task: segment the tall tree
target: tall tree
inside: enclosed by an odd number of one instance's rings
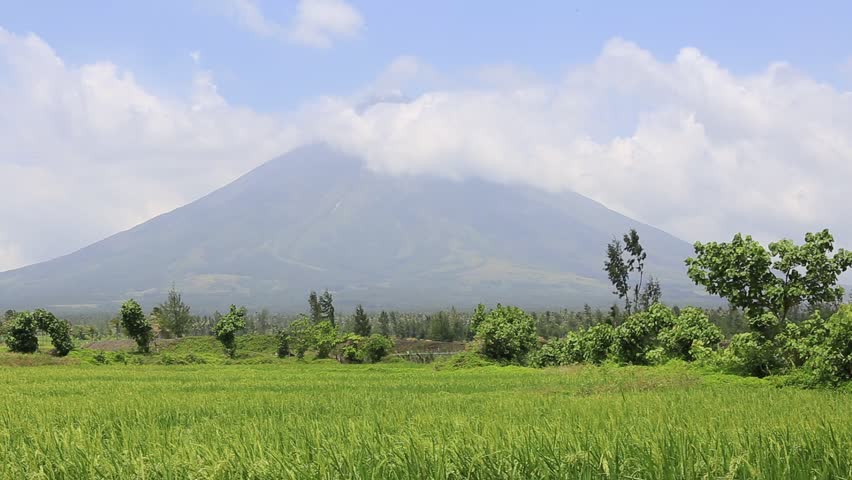
[[[144,353],[148,353],[150,343],[153,338],[152,328],[141,307],[135,300],[131,299],[122,304],[120,315],[120,321],[121,325],[128,335],[135,340],[140,351]]]
[[[361,304],[356,307],[356,310],[352,320],[353,332],[359,335],[365,336],[369,336],[371,332],[371,327],[368,316],[366,314]]]
[[[333,326],[335,326],[335,309],[333,305],[333,298],[330,292],[326,289],[319,299],[319,305],[322,319],[329,322]]]
[[[659,282],[655,282],[651,290],[643,289],[645,266],[647,254],[640,242],[639,236],[635,229],[631,229],[628,233],[623,235],[622,240],[615,238],[607,245],[604,268],[614,288],[614,293],[621,299],[625,300],[625,314],[629,315],[634,312],[647,310],[652,305],[647,302],[651,300],[659,301],[661,294]],[[631,286],[631,276],[634,272],[638,277]]]
[[[214,327],[214,333],[216,337],[223,345],[225,352],[229,357],[233,358],[236,353],[236,334],[245,329],[246,325],[245,321],[246,315],[246,311],[245,307],[237,307],[232,304],[229,309],[229,312],[221,317]]]
[[[380,314],[378,318],[378,326],[380,335],[389,336],[391,332],[390,327],[390,318],[387,312],[383,310]]]
[[[310,319],[313,324],[319,323],[322,319],[322,309],[319,302],[317,294],[315,291],[311,291],[308,298],[309,306],[309,311]]]
[[[789,312],[804,302],[813,305],[842,302],[845,290],[837,284],[838,277],[852,266],[852,253],[841,248],[833,256],[829,255],[834,249],[834,238],[826,228],[821,232],[805,234],[805,244],[797,245],[790,240],[783,240],[769,244],[767,249],[750,236],[736,234],[730,243],[706,243],[696,242],[694,246],[696,256],[686,259],[689,278],[712,294],[726,298],[732,306],[743,309],[749,318],[754,319],[766,313],[772,313],[781,321],[786,320]]]
[[[166,301],[160,304],[155,310],[155,314],[159,323],[160,327],[171,335],[179,338],[184,336],[188,331],[191,325],[192,319],[190,312],[190,307],[182,301],[181,293],[173,286],[168,293]]]

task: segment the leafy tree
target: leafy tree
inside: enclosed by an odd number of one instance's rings
[[[10,351],[18,353],[35,353],[38,349],[37,324],[36,319],[33,314],[27,311],[17,312],[13,319],[7,322],[6,331],[6,343]]]
[[[336,325],[335,320],[335,309],[333,305],[333,298],[331,293],[326,289],[319,299],[319,306],[322,319],[329,322],[333,327]]]
[[[688,307],[675,317],[672,327],[660,332],[659,337],[662,345],[667,356],[682,359],[689,361],[694,360],[695,347],[699,346],[715,350],[723,338],[721,331],[717,326],[712,324],[704,311],[694,307]]]
[[[176,292],[174,285],[168,293],[166,301],[159,305],[156,309],[156,316],[159,323],[160,327],[171,335],[179,338],[184,336],[188,331],[192,322],[192,317],[190,314],[190,307],[184,303],[180,292]]]
[[[39,309],[32,313],[36,316],[36,321],[40,329],[48,333],[55,351],[58,356],[65,356],[75,347],[71,335],[71,326],[68,321],[57,319],[52,313]]]
[[[704,287],[708,292],[725,298],[734,306],[743,309],[749,317],[757,317],[769,311],[783,322],[787,319],[789,311],[803,302],[813,305],[824,303],[834,303],[842,301],[844,294],[843,288],[837,285],[837,277],[852,266],[852,252],[840,249],[832,257],[828,254],[834,250],[833,238],[827,229],[817,233],[806,233],[804,245],[795,245],[790,239],[772,243],[766,248],[749,236],[736,234],[730,243],[711,242],[704,244],[697,242],[694,246],[696,256],[687,259],[688,275],[696,284]]]
[[[442,341],[453,341],[453,332],[449,317],[446,312],[440,311],[430,317],[430,330],[429,335],[431,339]]]
[[[355,314],[352,319],[353,333],[360,335],[365,337],[370,335],[371,331],[371,326],[368,317],[364,311],[363,307],[359,304],[356,308]]]
[[[530,364],[537,367],[560,366],[574,364],[582,362],[584,358],[583,351],[583,342],[581,333],[575,332],[568,332],[564,338],[552,340],[546,343],[532,355]]]
[[[389,316],[387,312],[383,310],[380,314],[377,321],[380,334],[386,336],[390,336],[390,320]]]
[[[631,364],[645,364],[649,363],[648,355],[650,351],[658,347],[658,337],[663,330],[673,326],[675,317],[671,310],[661,304],[655,304],[646,312],[640,312],[632,315],[614,331],[612,348],[615,358],[621,362]]]
[[[290,347],[290,339],[288,331],[282,328],[276,335],[278,343],[276,354],[279,358],[285,358],[291,355]]]
[[[153,333],[152,326],[142,310],[141,306],[134,300],[130,299],[123,303],[120,312],[120,321],[123,328],[131,338],[135,340],[140,352],[147,353],[149,350],[149,345],[153,338]]]
[[[600,323],[587,329],[582,336],[582,345],[583,357],[586,362],[594,364],[600,364],[608,357],[613,344],[614,334],[614,327],[606,323]]]
[[[229,309],[229,313],[223,316],[214,327],[214,333],[216,337],[223,345],[225,352],[229,357],[233,358],[236,353],[236,334],[246,327],[245,319],[246,315],[246,311],[245,307],[238,308],[232,304]]]
[[[625,312],[628,316],[632,313],[647,310],[653,303],[657,303],[661,295],[660,283],[656,281],[652,287],[643,289],[646,253],[640,242],[639,236],[635,229],[631,229],[628,233],[623,235],[623,242],[615,237],[607,246],[604,267],[609,279],[613,285],[615,294],[625,301]],[[635,272],[638,274],[638,279],[631,287],[630,280],[631,274]]]
[[[843,305],[825,321],[818,311],[801,324],[788,323],[785,330],[779,337],[784,346],[784,353],[791,366],[801,367],[808,384],[817,385],[836,385],[842,382],[852,380],[852,305]]]
[[[374,363],[378,362],[383,358],[388,355],[393,348],[393,342],[386,336],[378,334],[373,334],[366,339],[363,344],[364,359],[370,363]]]
[[[322,319],[322,308],[319,301],[316,291],[311,291],[308,298],[309,306],[309,311],[310,319],[313,324],[319,323]]]
[[[537,340],[535,323],[532,317],[522,310],[513,306],[503,306],[498,304],[496,308],[487,313],[478,324],[475,339],[480,345],[480,352],[486,357],[494,360],[521,363],[526,359],[527,354],[537,346]]]
[[[288,327],[286,331],[290,350],[300,359],[304,358],[305,353],[313,346],[313,329],[309,318],[303,316],[292,322]]]
[[[311,327],[312,347],[317,351],[317,358],[326,359],[337,343],[338,332],[336,328],[331,322],[324,320]]]

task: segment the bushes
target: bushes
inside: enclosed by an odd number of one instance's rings
[[[477,318],[475,324],[477,325],[475,339],[479,343],[480,352],[488,358],[499,361],[519,363],[524,361],[528,353],[534,349],[537,343],[535,324],[533,318],[517,307],[509,306],[503,306],[498,304],[496,308],[484,315],[484,318]]]
[[[658,335],[665,329],[671,329],[675,322],[675,317],[671,310],[661,304],[655,304],[646,312],[642,312],[632,315],[621,325],[615,329],[613,337],[613,353],[616,360],[622,363],[643,365],[649,363],[647,356],[649,352],[659,347]]]
[[[582,362],[584,358],[583,345],[583,339],[580,332],[569,332],[565,338],[552,340],[544,344],[535,352],[530,356],[530,365],[537,367],[560,366],[578,363]]]
[[[336,346],[336,358],[343,363],[376,363],[389,354],[393,347],[393,343],[388,337],[378,334],[374,334],[368,337],[364,337],[356,334],[346,334]]]
[[[801,367],[800,378],[805,383],[811,385],[823,384],[836,385],[842,382],[852,380],[852,305],[844,305],[826,321],[817,313],[800,325],[788,324],[783,332],[778,338],[783,344],[783,355],[791,367]]]
[[[57,319],[53,314],[42,309],[38,309],[32,312],[18,312],[5,328],[7,333],[6,340],[7,345],[12,352],[23,353],[35,353],[38,349],[38,339],[37,334],[39,330],[46,332],[51,338],[55,354],[59,356],[66,356],[74,347],[73,341],[71,337],[71,326],[67,321]]]
[[[593,364],[599,364],[606,360],[608,356],[613,343],[615,330],[610,324],[602,323],[591,327],[582,335],[582,345],[583,361]]]
[[[659,339],[666,356],[690,361],[695,360],[700,347],[714,349],[719,345],[723,337],[720,329],[711,323],[708,317],[701,309],[689,307],[682,311],[680,315],[675,318],[672,326],[660,332]]]
[[[232,304],[228,314],[224,315],[214,327],[214,333],[216,337],[223,345],[226,355],[233,358],[236,352],[236,333],[246,328],[245,321],[246,311],[244,307],[238,308]]]
[[[127,333],[137,344],[139,351],[143,353],[148,353],[150,344],[153,338],[152,326],[142,310],[141,306],[134,300],[130,299],[122,305],[120,312],[120,317],[121,325]]]

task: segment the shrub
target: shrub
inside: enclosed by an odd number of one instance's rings
[[[313,331],[311,323],[306,316],[292,322],[287,328],[286,333],[288,344],[288,348],[300,359],[304,358],[305,353],[313,346]]]
[[[93,357],[94,362],[97,364],[108,364],[109,360],[106,354],[106,352],[102,351],[97,351]]]
[[[602,323],[591,327],[582,334],[582,348],[583,358],[586,362],[594,364],[601,364],[608,356],[612,347],[614,334],[614,329],[610,324]]]
[[[10,351],[18,353],[35,353],[38,349],[37,326],[36,319],[32,313],[24,311],[25,312],[18,312],[6,327],[6,343]]]
[[[236,353],[236,334],[245,328],[245,321],[246,311],[244,307],[237,308],[234,304],[230,305],[229,313],[221,317],[221,318],[214,327],[214,333],[216,337],[223,345],[226,355],[232,359]]]
[[[113,359],[116,363],[122,363],[126,365],[128,362],[128,356],[123,352],[119,351],[114,354]]]
[[[127,301],[122,305],[120,313],[120,321],[122,326],[127,333],[137,344],[139,351],[145,353],[149,352],[149,345],[153,338],[153,333],[151,325],[144,313],[140,305],[133,299]]]
[[[794,359],[793,363],[801,363],[808,384],[836,385],[844,381],[852,380],[852,305],[844,305],[825,322],[817,313],[798,328],[788,328],[782,336],[786,337],[785,353]]]
[[[52,322],[47,327],[47,332],[51,338],[51,342],[58,356],[65,356],[75,347],[71,335],[71,326],[69,322],[65,320],[60,320],[53,318]]]
[[[280,358],[285,358],[290,356],[290,341],[288,331],[283,329],[276,334],[277,340],[277,347],[276,356]]]
[[[436,362],[435,367],[436,370],[450,370],[476,368],[495,365],[494,363],[477,352],[473,350],[469,350],[467,351],[463,351],[451,356],[445,361]]]
[[[364,337],[359,335],[350,333],[343,337],[336,347],[336,358],[343,363],[376,363],[389,354],[393,346],[393,342],[388,337],[378,334],[374,334],[368,337]]]
[[[328,357],[330,353],[334,348],[338,340],[338,332],[334,325],[329,321],[325,320],[316,324],[311,327],[311,346],[317,351],[317,358],[323,359]]]
[[[671,328],[665,329],[659,333],[659,339],[666,356],[690,361],[694,360],[697,353],[703,352],[702,348],[707,349],[715,349],[721,341],[723,337],[720,329],[711,323],[706,314],[698,308],[688,307],[682,311],[680,315],[674,318],[674,323]]]
[[[364,359],[371,363],[379,362],[383,358],[388,355],[393,348],[393,341],[386,336],[378,334],[373,334],[364,341],[363,344]]]
[[[537,345],[537,339],[534,319],[522,310],[512,306],[503,306],[498,304],[496,308],[486,314],[477,327],[476,339],[481,343],[481,353],[492,360],[519,363],[523,362],[528,354]]]
[[[569,332],[565,338],[552,340],[544,344],[535,352],[531,355],[530,364],[537,367],[560,366],[578,363],[582,362],[584,358],[583,353],[583,346],[581,334],[574,332]]]
[[[655,304],[647,311],[631,315],[625,322],[615,329],[613,339],[613,354],[619,362],[631,364],[649,364],[647,357],[648,352],[658,347],[658,336],[665,329],[671,328],[674,323],[675,317],[671,310],[661,304]]]
[[[748,332],[735,335],[732,339],[730,346],[726,349],[722,358],[723,366],[732,372],[751,376],[763,377],[769,375],[781,365],[775,343],[757,332]]]

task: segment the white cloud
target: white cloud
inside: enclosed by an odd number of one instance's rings
[[[318,48],[328,48],[338,38],[351,38],[357,36],[364,27],[363,17],[356,9],[343,0],[299,0],[295,15],[289,27],[268,18],[261,10],[254,0],[225,0],[221,5],[221,12],[234,19],[244,28],[259,36],[275,38]]]
[[[132,74],[106,62],[75,67],[66,65],[45,42],[33,35],[19,37],[0,28],[0,193],[0,270],[64,254],[196,198],[296,144],[295,135],[276,118],[229,105],[218,93],[208,72],[197,72],[193,97],[185,100],[158,98],[136,82]]]
[[[353,37],[361,31],[364,25],[363,19],[359,12],[342,0],[300,0],[294,25],[291,30],[290,37],[295,41],[311,46],[325,48],[331,46],[333,39],[337,37]]]
[[[847,222],[852,160],[852,94],[820,83],[785,64],[773,64],[755,75],[736,76],[695,49],[683,49],[672,61],[660,60],[635,45],[618,39],[608,43],[594,63],[570,69],[560,81],[551,82],[504,67],[487,69],[479,82],[455,82],[414,58],[401,57],[361,92],[439,79],[440,88],[417,84],[422,93],[414,97],[376,95],[366,104],[363,96],[318,98],[286,116],[265,115],[229,104],[218,92],[210,72],[197,71],[192,95],[184,100],[158,97],[137,83],[132,74],[108,62],[68,67],[38,36],[15,36],[0,29],[0,210],[0,270],[63,254],[199,197],[281,152],[310,139],[323,139],[363,156],[373,169],[400,174],[431,174],[455,177],[477,176],[552,190],[573,189],[619,211],[689,239],[726,239],[737,230],[752,233],[766,240],[790,235],[799,240],[804,231],[830,226],[842,244],[852,247],[852,226]]]
[[[672,62],[663,62],[630,42],[612,40],[593,64],[572,69],[558,84],[532,81],[430,91],[407,103],[379,103],[363,111],[348,108],[346,99],[326,99],[312,114],[323,121],[314,128],[317,135],[356,153],[363,154],[374,168],[399,173],[436,173],[454,177],[477,175],[508,182],[518,182],[552,190],[573,189],[626,214],[666,229],[686,239],[724,239],[740,229],[768,240],[787,235],[799,239],[805,230],[830,226],[845,245],[852,246],[852,229],[847,221],[848,189],[852,171],[852,94],[822,84],[784,64],[773,64],[757,75],[737,77],[693,48],[684,48]]]

